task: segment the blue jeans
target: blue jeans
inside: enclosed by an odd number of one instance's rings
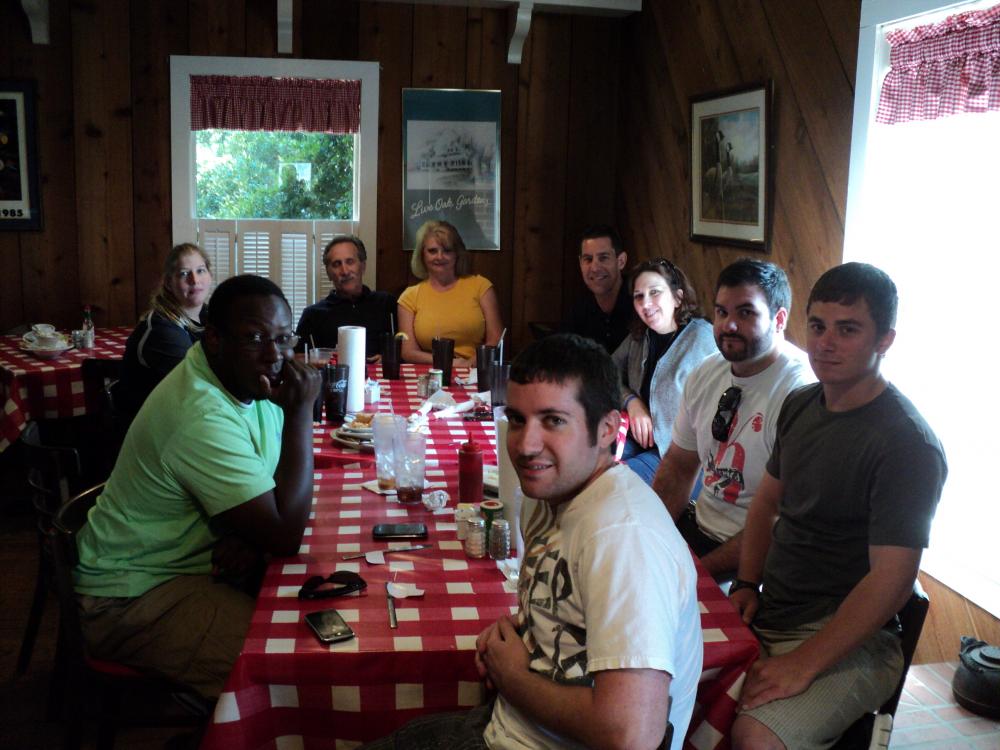
[[[628,436],[621,460],[640,476],[647,485],[651,485],[660,461],[659,449],[654,445],[651,449],[644,450],[632,438]]]

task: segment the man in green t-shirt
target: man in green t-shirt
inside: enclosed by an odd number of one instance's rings
[[[85,635],[91,654],[168,677],[211,700],[217,697],[241,647],[255,603],[251,594],[231,583],[245,576],[264,554],[291,555],[298,551],[310,509],[313,467],[312,406],[320,388],[319,372],[296,361],[290,353],[296,342],[290,308],[280,288],[265,278],[247,275],[227,279],[214,292],[204,337],[150,395],[131,426],[110,479],[77,539],[80,561],[74,575]]]

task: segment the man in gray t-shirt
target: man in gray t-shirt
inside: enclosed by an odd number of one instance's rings
[[[901,677],[902,661],[894,617],[910,595],[947,470],[942,445],[912,404],[880,374],[880,361],[893,342],[897,298],[895,286],[885,273],[867,264],[849,263],[827,271],[816,283],[809,298],[807,352],[819,384],[803,387],[789,396],[780,412],[774,450],[749,510],[737,578],[730,590],[731,599],[760,638],[765,656],[752,667],[741,696],[741,712],[733,726],[733,748],[827,748],[859,717],[878,708],[891,695]]]

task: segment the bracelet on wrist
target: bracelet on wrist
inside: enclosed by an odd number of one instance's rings
[[[758,583],[741,579],[736,579],[731,582],[728,594],[730,596],[737,591],[744,589],[752,589],[759,594],[762,586]]]
[[[637,398],[637,395],[633,393],[634,394],[630,394],[624,399],[622,409],[626,409],[631,401]]]

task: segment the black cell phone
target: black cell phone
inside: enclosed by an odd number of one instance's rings
[[[428,535],[428,531],[425,523],[401,523],[399,524],[376,524],[373,528],[373,538],[378,539],[389,539],[414,538],[425,539]]]
[[[304,620],[314,632],[320,641],[324,643],[333,643],[355,638],[355,634],[336,609],[329,609],[306,614]]]

